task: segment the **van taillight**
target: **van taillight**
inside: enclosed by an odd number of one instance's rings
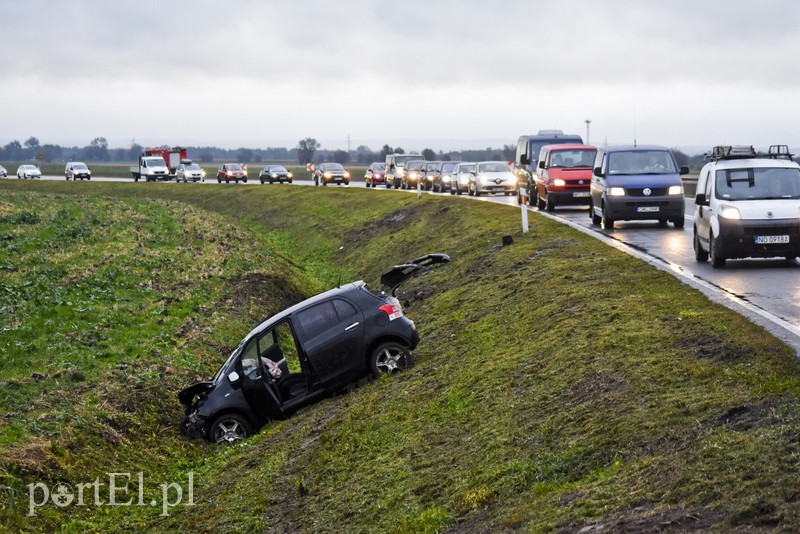
[[[388,303],[390,304],[385,304],[379,307],[379,309],[385,312],[388,316],[390,321],[398,318],[403,316],[403,312],[400,304],[396,304]]]

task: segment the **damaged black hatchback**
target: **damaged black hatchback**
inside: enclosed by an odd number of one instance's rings
[[[414,323],[405,316],[398,300],[390,295],[370,292],[362,280],[330,290],[306,300],[265,320],[246,336],[210,381],[196,384],[180,392],[178,398],[186,409],[181,431],[189,437],[203,437],[215,443],[230,443],[247,437],[270,420],[282,418],[371,374],[375,376],[408,368],[412,363],[411,351],[417,346],[419,339]]]

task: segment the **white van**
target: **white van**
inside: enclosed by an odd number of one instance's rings
[[[710,259],[714,268],[723,268],[727,259],[755,257],[783,257],[792,261],[800,255],[800,165],[794,162],[787,145],[772,145],[767,153],[758,153],[752,146],[718,146],[706,157],[712,160],[703,167],[699,176],[695,200],[694,241],[695,258],[699,263]]]

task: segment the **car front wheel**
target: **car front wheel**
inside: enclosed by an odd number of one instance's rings
[[[385,374],[390,374],[410,368],[413,364],[412,355],[406,346],[394,341],[384,343],[376,347],[371,354],[369,362],[372,373],[375,377]]]
[[[215,443],[224,443],[231,444],[244,439],[252,435],[252,429],[249,422],[242,416],[238,414],[224,414],[216,419],[210,427],[209,440]]]
[[[709,240],[709,255],[711,262],[713,268],[723,268],[725,265],[726,259],[718,254],[715,240],[712,233]]]
[[[701,263],[707,261],[709,256],[707,251],[703,250],[696,230],[695,228],[693,243],[694,252],[696,261]]]

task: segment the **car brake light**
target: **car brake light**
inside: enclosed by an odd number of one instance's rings
[[[390,304],[385,304],[379,307],[379,309],[385,312],[388,316],[390,321],[398,318],[403,316],[403,312],[401,307],[399,304],[395,304],[389,303]]]

